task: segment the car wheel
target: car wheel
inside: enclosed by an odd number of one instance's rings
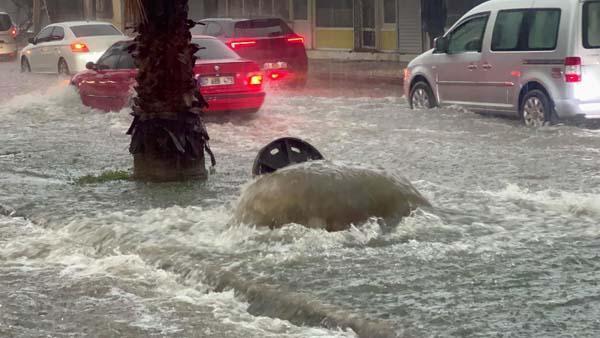
[[[522,120],[527,127],[541,127],[551,122],[552,116],[552,107],[550,103],[550,100],[544,92],[539,90],[532,90],[525,95],[521,104],[520,111],[520,115]]]
[[[23,58],[21,62],[21,72],[23,73],[27,73],[31,72],[31,68],[29,62],[27,58]]]
[[[59,63],[58,64],[58,74],[61,75],[70,75],[70,71],[67,63],[64,59],[60,59]]]
[[[411,109],[420,110],[425,109],[429,109],[433,108],[437,106],[436,100],[430,87],[426,82],[418,82],[411,89],[409,101]]]

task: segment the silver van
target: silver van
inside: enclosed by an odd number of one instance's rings
[[[7,13],[0,12],[0,58],[16,58],[17,54],[17,43],[16,45],[17,29],[10,17]]]
[[[434,43],[434,49],[422,54],[410,63],[405,71],[405,94],[412,109],[423,109],[446,105],[460,105],[474,111],[490,111],[519,116],[527,126],[538,126],[564,118],[578,116],[589,118],[600,118],[600,0],[491,0],[471,10]]]

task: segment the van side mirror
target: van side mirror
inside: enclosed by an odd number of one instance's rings
[[[92,70],[96,70],[96,64],[93,62],[87,62],[85,66],[87,68],[85,69]]]
[[[34,44],[35,46],[36,42],[35,38],[32,37],[28,39],[28,41],[30,44]]]
[[[441,36],[443,37],[439,37],[434,40],[434,53],[442,53],[444,54],[448,52],[449,42],[448,43],[448,39],[449,38]]]

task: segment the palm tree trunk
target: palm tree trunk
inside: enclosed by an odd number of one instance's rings
[[[136,32],[134,57],[138,70],[136,91],[138,96],[134,101],[133,110],[134,121],[128,133],[132,135],[130,150],[134,159],[134,177],[139,180],[160,181],[168,181],[207,178],[204,151],[207,147],[209,138],[201,117],[202,109],[206,104],[198,90],[193,72],[198,47],[192,44],[190,30],[193,24],[188,18],[188,0],[128,0],[127,5],[129,17],[136,21]]]

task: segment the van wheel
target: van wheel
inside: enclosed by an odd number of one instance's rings
[[[70,71],[67,63],[64,59],[60,59],[58,65],[58,74],[61,75],[70,75]]]
[[[417,82],[413,87],[410,93],[410,97],[409,101],[411,109],[419,110],[426,109],[430,109],[436,107],[437,103],[432,91],[429,85],[425,82]]]
[[[23,57],[21,61],[21,72],[23,73],[27,73],[31,72],[31,68],[27,58]]]
[[[552,109],[549,98],[543,91],[537,90],[532,90],[526,94],[521,104],[520,111],[520,115],[522,120],[527,127],[541,127],[552,122]]]

